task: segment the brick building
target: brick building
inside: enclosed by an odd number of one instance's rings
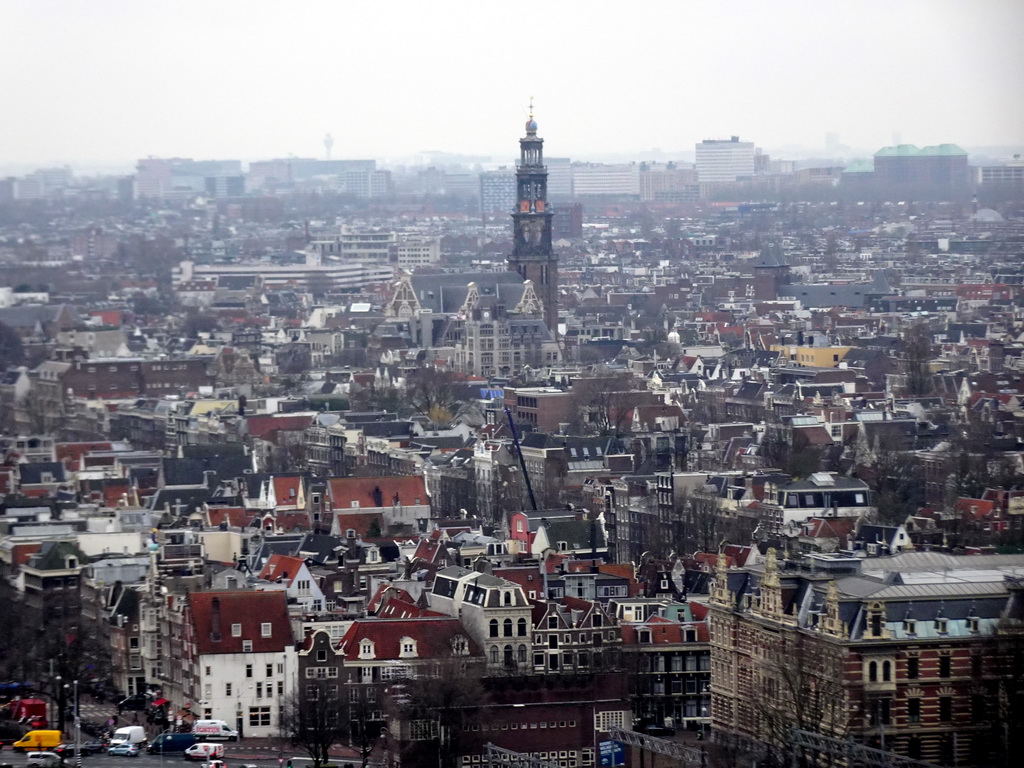
[[[765,743],[772,750],[786,751],[786,730],[793,726],[883,748],[905,756],[948,765],[985,767],[1019,747],[1022,733],[1022,627],[1024,584],[1014,574],[1024,562],[1021,556],[956,557],[928,551],[865,559],[810,554],[801,567],[781,567],[770,549],[763,566],[730,572],[719,557],[711,599],[712,679],[712,720],[718,739]]]

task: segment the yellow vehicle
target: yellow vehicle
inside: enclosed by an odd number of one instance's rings
[[[62,732],[58,730],[32,730],[27,733],[19,740],[12,745],[12,750],[16,752],[43,751],[53,749],[62,743]]]

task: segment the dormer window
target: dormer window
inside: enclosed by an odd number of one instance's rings
[[[646,644],[651,642],[651,631],[648,629],[642,629],[644,630],[639,630],[637,634],[639,643]]]
[[[916,620],[908,619],[904,623],[904,628],[907,635],[916,635]]]
[[[569,547],[567,542],[563,541],[559,541],[557,544],[558,551],[568,551]]]
[[[548,618],[548,629],[558,629],[558,619],[555,615]]]
[[[400,641],[400,658],[412,658],[417,656],[417,650],[416,641],[409,637],[403,637]]]
[[[77,557],[70,556],[66,558],[66,565],[67,569],[73,569],[77,568],[78,564]]]
[[[976,633],[980,632],[980,622],[979,618],[975,617],[967,617],[967,628],[969,632]]]
[[[359,657],[361,659],[371,659],[375,658],[375,652],[373,640],[364,640],[360,642]]]
[[[945,618],[936,618],[935,623],[936,632],[939,634],[948,634],[948,620]]]

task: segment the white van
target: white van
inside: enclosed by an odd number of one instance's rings
[[[224,744],[204,743],[196,743],[184,751],[184,759],[191,760],[203,761],[223,758],[225,750]]]
[[[141,747],[147,740],[145,729],[141,726],[128,726],[116,729],[111,738],[108,746],[112,747],[121,744],[129,744]]]
[[[198,740],[209,741],[215,740],[238,741],[238,731],[230,728],[224,720],[197,720],[193,725],[192,732]]]

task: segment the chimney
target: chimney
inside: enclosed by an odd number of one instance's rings
[[[220,642],[222,638],[221,628],[220,601],[218,597],[214,597],[211,602],[211,642]]]

